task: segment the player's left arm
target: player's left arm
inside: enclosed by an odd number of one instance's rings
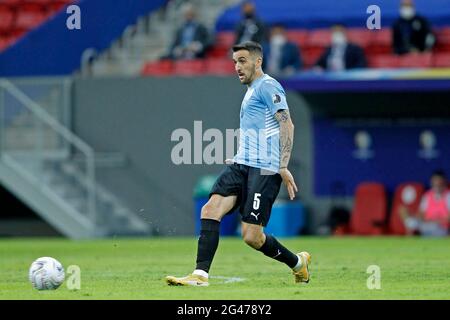
[[[276,80],[267,80],[261,86],[261,96],[264,103],[267,107],[272,115],[279,122],[280,157],[279,173],[286,187],[291,200],[295,199],[295,194],[298,190],[293,177],[288,168],[288,164],[290,159],[293,145],[294,130],[294,126],[291,119],[284,89],[281,86]]]
[[[293,177],[288,168],[288,164],[290,159],[293,145],[294,131],[294,126],[289,113],[289,109],[281,109],[276,112],[274,116],[278,122],[280,126],[280,131],[279,135],[280,139],[280,168],[279,172],[288,191],[289,196],[292,201],[295,197],[295,192],[298,192],[298,189],[296,185]]]
[[[294,131],[294,126],[291,119],[288,109],[284,109],[276,112],[274,116],[278,122],[280,126],[280,169],[287,168],[291,155],[293,143]]]

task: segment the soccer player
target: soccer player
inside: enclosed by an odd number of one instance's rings
[[[208,273],[219,242],[220,221],[227,214],[239,207],[242,219],[242,235],[245,242],[251,247],[271,258],[286,264],[292,270],[297,283],[308,283],[310,278],[308,266],[311,258],[308,252],[293,253],[286,248],[274,237],[263,232],[263,228],[268,224],[272,206],[278,194],[282,181],[286,186],[290,199],[293,200],[298,190],[293,177],[288,168],[293,142],[294,126],[290,117],[284,89],[276,80],[264,73],[261,67],[263,58],[261,46],[253,41],[233,46],[233,60],[240,82],[248,87],[241,106],[240,117],[240,139],[239,150],[233,159],[226,159],[227,165],[215,183],[211,191],[209,200],[201,210],[201,229],[198,244],[196,267],[192,274],[182,277],[167,276],[166,281],[170,285],[208,286]]]

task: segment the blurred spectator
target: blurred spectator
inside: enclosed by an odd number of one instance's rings
[[[355,44],[348,42],[344,26],[340,25],[336,25],[332,27],[331,46],[326,49],[324,53],[319,59],[316,64],[316,68],[325,69],[331,71],[338,71],[357,68],[365,68],[367,64],[363,49]]]
[[[422,52],[427,50],[431,50],[435,42],[435,38],[432,32],[431,27],[427,19],[416,14],[415,6],[412,0],[402,0],[400,8],[400,17],[393,23],[393,49],[396,54],[403,54],[413,52]]]
[[[290,75],[296,72],[301,68],[302,64],[300,52],[296,44],[288,41],[284,27],[280,25],[276,25],[272,27],[270,37],[269,43],[264,45],[264,54],[263,67],[270,75]]]
[[[255,7],[254,3],[250,1],[245,1],[241,7],[241,11],[243,18],[238,24],[236,28],[235,35],[235,44],[241,43],[247,41],[253,41],[262,44],[266,41],[266,28],[262,21],[256,16]]]
[[[431,188],[422,198],[418,214],[410,213],[404,206],[400,212],[407,230],[408,234],[420,234],[426,236],[444,236],[448,234],[448,230],[450,217],[450,191],[448,188],[448,183],[444,173],[441,171],[437,171],[432,174],[430,182]]]
[[[206,27],[196,20],[196,13],[194,7],[190,4],[186,4],[183,9],[184,21],[183,25],[176,31],[173,43],[170,49],[169,55],[165,58],[178,59],[191,59],[204,57],[206,50],[210,43],[209,33]]]

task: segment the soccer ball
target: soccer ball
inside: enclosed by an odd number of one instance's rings
[[[58,288],[64,281],[65,277],[64,269],[61,263],[55,259],[50,257],[40,257],[31,264],[29,271],[29,280],[32,284],[35,289],[40,290],[54,290]]]

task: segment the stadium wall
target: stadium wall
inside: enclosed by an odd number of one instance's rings
[[[171,151],[178,141],[171,141],[171,135],[177,128],[184,128],[193,134],[195,121],[202,121],[202,133],[211,128],[218,128],[221,132],[239,127],[238,113],[245,88],[237,83],[235,77],[167,78],[147,78],[130,79],[78,79],[74,81],[74,130],[99,152],[123,152],[127,159],[126,166],[119,168],[99,168],[98,174],[101,181],[126,200],[130,208],[147,217],[155,226],[154,234],[192,235],[194,228],[194,210],[193,191],[198,178],[204,175],[221,173],[223,166],[202,164],[176,165],[171,162]],[[450,112],[447,107],[450,103],[450,94],[445,92],[427,93],[410,93],[304,94],[288,91],[288,100],[295,125],[295,146],[290,166],[300,188],[299,196],[307,208],[310,232],[315,232],[318,226],[324,222],[331,207],[337,203],[344,204],[351,210],[353,190],[360,181],[374,180],[383,183],[391,194],[397,184],[410,180],[428,184],[428,176],[434,169],[441,168],[448,170],[448,146],[450,142]],[[375,152],[375,156],[364,159],[354,154],[361,151],[355,141],[355,133],[362,130],[367,131],[371,138],[371,144],[366,151]],[[424,131],[431,131],[435,140],[430,150],[422,150],[420,135]],[[333,194],[333,183],[342,180],[345,189],[339,194]],[[280,193],[280,198],[287,197],[283,187]],[[386,134],[396,139],[385,139]],[[204,141],[203,148],[210,143]]]
[[[208,174],[219,174],[224,165],[193,164],[189,165],[174,165],[171,159],[171,150],[178,143],[171,141],[171,133],[178,128],[184,128],[193,134],[195,121],[202,121],[203,132],[210,128],[216,128],[223,132],[227,129],[239,128],[239,108],[246,89],[237,83],[235,78],[204,77],[202,78],[148,78],[126,79],[78,79],[74,81],[74,105],[73,124],[75,132],[92,145],[97,152],[122,152],[127,159],[125,167],[113,168],[99,168],[97,172],[100,181],[122,197],[131,209],[143,215],[154,224],[154,233],[167,235],[172,234],[181,235],[194,234],[194,213],[193,190],[198,178]],[[289,97],[296,128],[297,141],[292,164],[304,192],[309,189],[305,182],[310,177],[309,139],[310,135],[306,109],[302,108],[302,101],[294,94]],[[204,142],[203,147],[210,143]]]

